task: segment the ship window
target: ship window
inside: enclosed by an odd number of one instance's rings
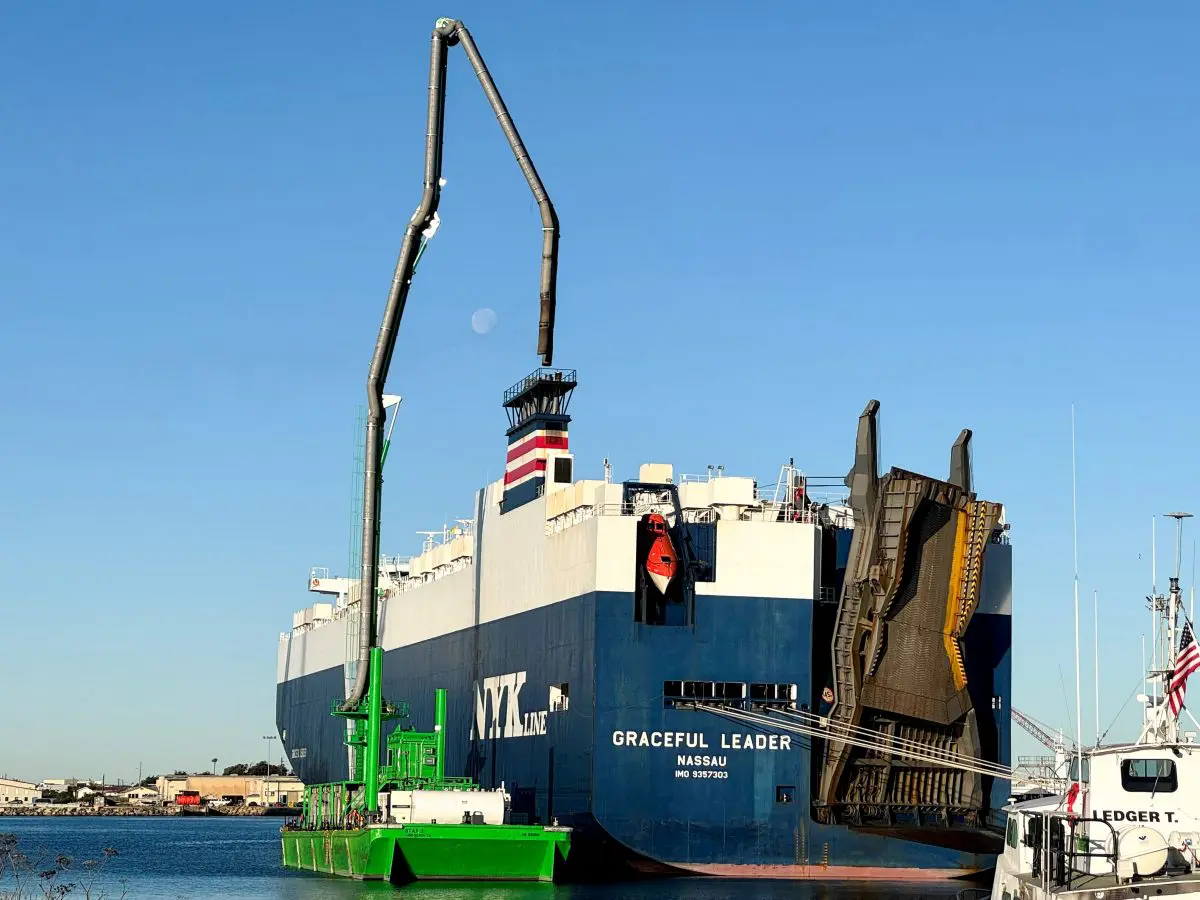
[[[794,803],[795,798],[795,786],[791,785],[778,785],[776,789],[776,802],[782,804]]]
[[[749,687],[749,695],[752,705],[773,706],[785,706],[794,709],[797,693],[796,684],[762,683],[752,683]]]
[[[1136,758],[1124,760],[1121,765],[1121,779],[1123,789],[1128,792],[1144,793],[1173,792],[1178,789],[1178,779],[1175,764],[1172,760],[1161,758]]]
[[[1006,843],[1011,848],[1017,848],[1018,844],[1018,830],[1016,817],[1013,817],[1008,819],[1006,835]]]
[[[571,483],[572,475],[572,459],[569,457],[556,457],[554,461],[553,482],[560,484],[567,484]]]
[[[1035,848],[1040,847],[1043,839],[1043,816],[1039,814],[1029,815],[1026,825],[1024,841],[1024,846]]]
[[[1069,776],[1070,780],[1086,783],[1090,782],[1090,757],[1083,758],[1082,775],[1082,779],[1080,776],[1079,758],[1072,755],[1069,770]]]
[[[747,684],[739,682],[684,681],[665,681],[663,686],[664,706],[670,708],[680,704],[704,703],[709,704],[724,704],[741,703],[746,697]]]
[[[551,685],[549,689],[549,703],[548,708],[550,712],[567,711],[569,706],[569,683],[563,683],[558,685]]]

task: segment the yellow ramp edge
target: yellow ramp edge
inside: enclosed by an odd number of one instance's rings
[[[967,682],[961,648],[956,636],[960,607],[960,599],[964,570],[964,563],[967,546],[967,533],[968,515],[961,511],[955,511],[956,526],[954,547],[946,605],[943,637],[945,649],[950,663],[955,689],[962,690]]]

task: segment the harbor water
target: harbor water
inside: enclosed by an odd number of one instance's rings
[[[33,860],[41,853],[50,862],[61,853],[74,860],[64,880],[83,873],[84,861],[102,859],[104,847],[118,852],[106,862],[101,880],[105,898],[119,898],[124,889],[126,900],[203,900],[239,898],[246,900],[344,900],[405,895],[427,900],[707,900],[865,900],[869,898],[952,900],[965,885],[945,882],[928,886],[828,884],[792,881],[746,881],[727,879],[672,879],[608,885],[476,884],[418,884],[399,888],[386,884],[364,883],[284,870],[280,864],[279,818],[249,818],[107,817],[0,817],[0,834],[16,834],[21,849]],[[0,880],[0,899],[13,885],[7,877]],[[30,896],[43,896],[36,883]],[[99,892],[95,886],[90,895],[95,900]],[[80,889],[70,895],[83,896]]]

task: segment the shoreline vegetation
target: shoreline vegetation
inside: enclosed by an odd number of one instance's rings
[[[103,900],[107,895],[105,887],[120,889],[116,900],[122,900],[128,893],[126,879],[118,879],[114,885],[106,883],[102,876],[108,862],[119,855],[117,850],[106,846],[92,859],[88,859],[77,865],[71,856],[39,849],[28,855],[21,846],[19,836],[0,832],[0,900],[34,900],[39,897],[49,900],[60,900],[70,893],[80,895],[87,900]]]
[[[280,817],[298,814],[298,810],[258,806],[228,806],[200,811],[172,806],[127,806],[99,807],[56,805],[0,807],[0,819],[7,817],[50,816],[112,816],[125,817],[136,816],[215,817],[238,816],[245,817],[266,815]]]

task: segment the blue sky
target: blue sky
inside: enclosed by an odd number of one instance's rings
[[[261,756],[273,727],[276,636],[302,604],[309,565],[346,566],[353,421],[402,229],[419,198],[429,29],[437,15],[459,15],[473,30],[562,217],[557,363],[580,369],[571,438],[581,474],[596,476],[606,455],[622,478],[651,458],[696,473],[712,462],[765,480],[791,455],[812,474],[844,473],[851,461],[855,418],[870,397],[881,400],[884,462],[939,474],[960,427],[975,428],[978,490],[1007,504],[1015,549],[1016,705],[1052,724],[1067,724],[1072,674],[1070,404],[1077,410],[1080,562],[1085,599],[1099,589],[1105,726],[1138,680],[1151,516],[1177,507],[1200,512],[1192,458],[1198,432],[1190,372],[1200,283],[1196,7],[1181,2],[1136,9],[1120,3],[904,4],[633,4],[402,4],[212,3],[190,9],[154,3],[8,3],[1,32],[0,379],[6,438],[0,448],[0,560],[5,570],[0,681],[12,687],[0,730],[0,770],[20,777],[133,775]],[[502,390],[534,366],[539,225],[535,206],[461,53],[451,57],[442,229],[420,265],[389,386],[408,397],[388,466],[384,550],[413,552],[417,531],[469,513],[472,490],[504,465]],[[475,335],[469,317],[485,305],[499,314],[495,331]],[[1138,718],[1130,706],[1112,734],[1130,736]]]

